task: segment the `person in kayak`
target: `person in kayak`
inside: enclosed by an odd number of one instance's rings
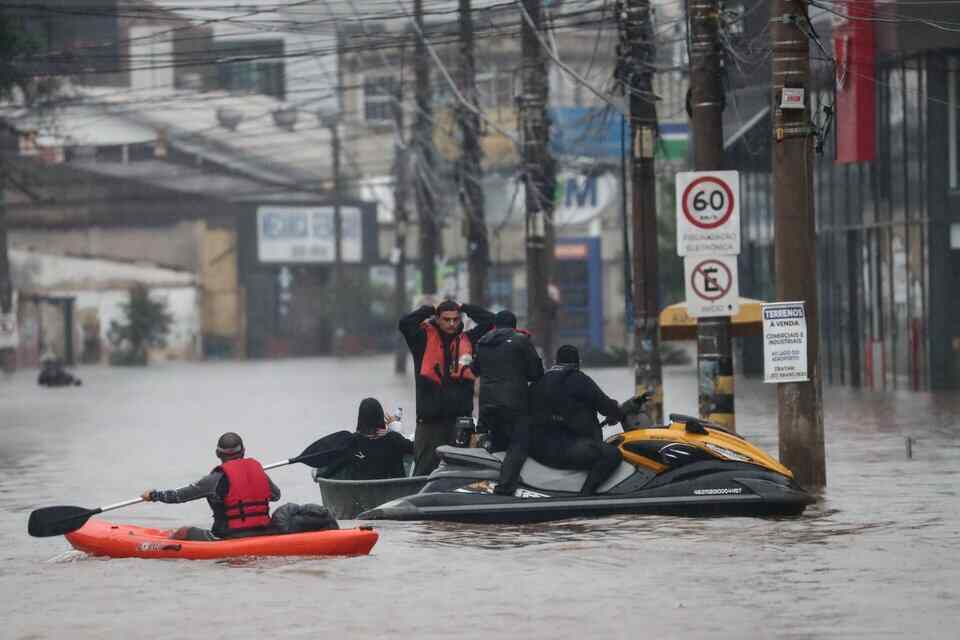
[[[145,491],[141,497],[148,502],[179,503],[206,498],[213,512],[214,522],[210,531],[194,527],[184,527],[174,532],[171,538],[189,540],[212,540],[268,533],[270,523],[269,502],[277,501],[281,496],[280,490],[267,475],[258,461],[252,458],[246,458],[244,445],[240,435],[228,431],[219,438],[216,449],[220,464],[200,480],[178,489]]]
[[[515,492],[520,471],[528,455],[529,443],[529,383],[537,382],[544,374],[543,364],[527,332],[516,328],[517,318],[512,312],[505,310],[497,313],[494,319],[494,329],[479,339],[473,369],[479,380],[479,425],[491,433],[493,451],[506,451],[498,483],[494,490],[497,494],[511,495]]]
[[[616,401],[608,397],[591,378],[579,370],[580,359],[578,349],[571,345],[563,345],[557,351],[555,363],[531,389],[531,408],[533,424],[531,431],[530,454],[537,460],[549,466],[561,469],[588,470],[580,495],[592,495],[617,467],[622,459],[618,448],[603,442],[601,426],[596,413],[604,415],[609,423],[620,422],[625,417],[621,408]]]
[[[402,477],[406,475],[404,467],[404,455],[414,455],[414,444],[401,434],[387,429],[387,425],[395,421],[395,416],[386,416],[380,402],[374,398],[365,398],[360,402],[356,431],[354,435],[355,450],[350,459],[350,468],[346,477],[353,480],[366,480]]]
[[[451,444],[454,439],[455,424],[458,417],[472,415],[475,375],[470,367],[477,341],[493,326],[493,313],[478,306],[467,304],[460,305],[452,300],[445,300],[437,306],[423,305],[399,320],[398,328],[404,338],[413,357],[416,374],[416,400],[417,422],[414,439],[415,461],[414,475],[427,475],[440,464],[435,452],[437,446]],[[464,331],[461,313],[466,315],[477,324],[468,331]]]

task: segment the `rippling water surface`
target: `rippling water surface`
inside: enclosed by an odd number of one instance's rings
[[[179,486],[213,467],[214,440],[226,429],[242,433],[250,453],[265,463],[292,457],[320,435],[352,425],[359,399],[372,394],[413,414],[412,381],[394,377],[390,358],[241,363],[161,363],[142,370],[81,368],[84,387],[52,390],[36,387],[34,372],[19,372],[0,384],[0,638],[180,637],[184,638],[449,637],[636,638],[960,638],[960,398],[955,394],[878,394],[828,388],[825,403],[829,487],[819,503],[799,519],[691,519],[655,516],[625,516],[524,526],[474,526],[438,523],[377,523],[381,538],[370,557],[346,559],[261,559],[221,562],[98,560],[70,550],[64,538],[32,539],[25,532],[30,509],[57,504],[93,507],[134,497],[147,488]],[[774,387],[740,379],[737,393],[739,432],[776,455]],[[108,514],[117,521],[168,527],[209,522],[206,504],[139,505]],[[668,410],[695,412],[695,374],[689,367],[666,369]],[[272,475],[290,502],[320,501],[306,466],[277,468]],[[610,395],[629,396],[632,373],[621,368],[593,372]],[[913,459],[905,457],[905,437],[914,438]]]

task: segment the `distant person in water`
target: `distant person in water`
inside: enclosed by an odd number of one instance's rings
[[[404,456],[414,456],[414,444],[401,434],[387,428],[396,418],[392,416],[386,416],[380,402],[374,398],[364,398],[359,406],[356,430],[354,437],[355,450],[350,461],[349,478],[356,480],[386,479],[405,476]]]
[[[37,381],[39,385],[51,387],[74,386],[78,386],[82,385],[82,380],[66,371],[63,366],[63,362],[52,353],[48,351],[41,360],[41,369]]]
[[[215,540],[220,538],[241,537],[268,533],[270,523],[269,502],[278,501],[281,494],[280,490],[267,475],[262,466],[257,460],[245,457],[245,449],[241,436],[229,431],[219,438],[216,449],[216,454],[220,462],[210,473],[192,484],[173,490],[148,490],[142,494],[142,500],[149,502],[179,503],[206,498],[213,512],[214,522],[210,531],[193,527],[184,527],[173,533],[172,538],[190,540]]]

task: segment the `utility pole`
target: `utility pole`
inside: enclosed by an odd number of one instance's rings
[[[334,194],[334,213],[333,217],[334,229],[334,262],[332,274],[331,289],[335,296],[340,294],[345,284],[343,276],[342,245],[342,217],[341,206],[342,190],[341,167],[341,144],[339,132],[339,113],[327,119],[326,124],[330,133],[332,147]],[[343,318],[339,310],[339,305],[334,305],[333,318],[334,323],[333,340],[333,352],[337,355],[342,355],[342,343],[344,335]]]
[[[16,327],[17,319],[13,313],[13,288],[9,262],[5,191],[6,185],[5,167],[2,159],[0,159],[0,324],[0,339],[6,328]],[[11,372],[15,369],[15,343],[13,348],[0,346],[0,370]]]
[[[419,223],[419,248],[420,268],[423,294],[432,295],[437,293],[436,257],[439,249],[439,231],[433,190],[436,186],[433,181],[435,162],[433,140],[432,93],[424,24],[422,0],[414,0],[415,20],[418,32],[414,51],[415,83],[417,111],[414,126],[413,140],[416,151],[416,188],[415,192]]]
[[[663,398],[659,327],[659,283],[655,169],[654,154],[658,123],[652,83],[655,55],[651,0],[625,0],[620,8],[622,69],[621,76],[628,99],[631,140],[631,164],[635,331],[634,341],[635,393],[653,392],[647,404],[647,413],[656,425],[663,423]]]
[[[485,209],[482,179],[482,149],[480,143],[480,116],[475,112],[467,109],[465,105],[459,105],[458,110],[460,127],[462,132],[462,156],[460,164],[459,189],[461,201],[467,222],[469,295],[471,303],[486,306],[489,257],[489,248],[485,218]],[[462,75],[462,94],[471,105],[478,107],[475,82],[474,32],[470,0],[459,0],[459,16]]]
[[[552,329],[551,306],[547,286],[550,278],[549,243],[553,192],[549,174],[550,157],[547,147],[549,124],[546,108],[549,89],[545,56],[538,37],[544,32],[543,0],[523,0],[523,9],[527,15],[521,17],[522,60],[521,73],[521,94],[517,97],[520,122],[522,161],[522,178],[525,190],[526,226],[525,230],[528,304],[528,324],[535,340],[544,351],[545,360],[551,359],[553,354],[546,352],[551,346]]]
[[[779,458],[782,463],[792,470],[798,483],[812,491],[824,487],[826,480],[819,342],[815,224],[813,192],[813,165],[814,131],[811,125],[808,5],[806,0],[774,0],[771,11],[770,26],[773,55],[773,167],[776,293],[778,301],[802,301],[805,305],[809,381],[778,383]],[[800,108],[782,108],[785,89],[795,98],[799,95]]]
[[[0,160],[0,314],[8,314],[12,312],[12,287],[8,253],[8,245],[6,215],[5,189],[6,183],[5,168]]]
[[[395,318],[403,317],[409,310],[406,297],[406,237],[408,221],[407,205],[408,193],[407,165],[408,159],[403,108],[403,79],[401,70],[401,76],[397,85],[393,109],[395,135],[394,146],[394,196],[395,254],[396,263],[395,274]],[[398,342],[395,354],[395,373],[402,374],[407,370],[408,350],[402,337],[398,337]]]
[[[724,96],[721,78],[721,48],[719,36],[719,0],[693,0],[689,5],[690,57],[690,116],[693,133],[694,167],[696,171],[722,170],[723,161],[723,138],[722,115],[724,104]],[[699,385],[699,414],[735,432],[734,379],[730,317],[699,317],[697,324],[697,354]]]
[[[336,33],[337,65],[337,95],[338,101],[336,113],[324,114],[321,118],[321,124],[329,130],[332,150],[334,205],[333,219],[334,233],[334,261],[331,280],[331,290],[334,296],[339,295],[344,285],[342,258],[342,220],[341,201],[342,197],[341,160],[341,142],[339,132],[340,121],[344,113],[343,74],[343,37],[339,27]],[[333,326],[333,339],[332,350],[335,355],[342,356],[344,329],[344,321],[339,305],[334,305],[332,314]]]

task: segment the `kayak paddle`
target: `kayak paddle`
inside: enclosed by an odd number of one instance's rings
[[[143,502],[143,498],[139,497],[127,501],[91,509],[74,506],[56,506],[38,509],[31,512],[28,523],[28,534],[34,537],[51,537],[70,533],[82,527],[93,515]],[[329,442],[324,442],[331,436],[326,436],[310,445],[296,457],[263,466],[267,470],[291,464],[302,463],[315,468],[326,466],[342,452],[342,446],[331,447]]]

